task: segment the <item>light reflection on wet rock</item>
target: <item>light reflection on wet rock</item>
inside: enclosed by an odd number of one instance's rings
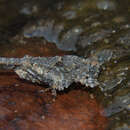
[[[128,69],[127,65],[126,67],[124,66],[123,68],[123,65],[121,69],[117,63],[114,64],[117,64],[117,67],[113,67],[113,69],[109,70],[109,69],[104,72],[103,77],[101,75],[101,79],[100,77],[102,83],[99,87],[101,88],[101,91],[107,92],[111,91],[115,91],[116,89],[120,88],[119,85],[120,87],[122,83],[127,79],[127,73]]]
[[[98,9],[109,10],[115,10],[116,9],[116,5],[115,5],[114,1],[110,0],[112,1],[108,0],[110,1],[106,0],[101,0],[103,1],[99,1],[97,4]]]
[[[115,89],[122,81],[124,79],[120,78],[116,78],[118,79],[114,79],[103,82],[101,86],[100,84],[101,91],[105,91],[103,92]]]
[[[114,67],[111,74],[107,76],[109,80],[108,85],[104,86],[104,88],[102,88],[102,91],[104,91],[104,94],[106,97],[105,101],[104,99],[105,104],[106,104],[104,113],[101,113],[104,115],[110,118],[110,124],[109,129],[112,130],[125,129],[129,128],[130,116],[130,94],[129,87],[130,89],[129,78],[129,67],[124,67],[124,65],[122,64],[123,66],[121,66],[122,61],[119,66],[118,64],[117,66],[119,67]],[[113,83],[113,85],[111,84],[113,81],[115,77],[115,86]],[[118,79],[116,82],[116,78],[120,78],[120,80],[118,83]],[[127,63],[127,64],[125,63],[126,66],[130,64]],[[115,71],[117,68],[117,72]],[[105,75],[104,77],[106,77]]]
[[[73,51],[71,50],[75,51],[76,49],[76,45],[77,41],[79,38],[79,37],[83,30],[81,27],[76,27],[72,28],[72,30],[70,30],[64,35],[63,36],[61,39],[60,43],[58,44],[60,45],[56,45],[60,47],[59,48],[63,49],[61,50]]]
[[[112,30],[101,30],[98,32],[96,32],[89,35],[87,35],[80,37],[79,42],[78,41],[77,45],[83,47],[84,48],[88,46],[93,45],[95,43],[96,45],[96,42],[103,40],[107,37],[108,37],[112,34]]]
[[[41,22],[37,22],[37,24],[30,25],[25,27],[24,30],[23,34],[24,36],[24,37],[28,38],[37,37],[41,38],[39,37],[44,37],[48,42],[57,43],[59,42],[58,36],[59,38],[59,33],[63,30],[64,26],[63,25],[59,25],[55,26],[57,25],[54,26],[54,22],[53,20],[49,20],[45,22],[44,20],[39,21]]]
[[[116,99],[113,99],[111,104],[109,104],[107,108],[105,110],[104,115],[109,117],[110,116],[111,116],[124,110],[126,110],[130,111],[129,107],[130,103],[130,94],[126,94],[128,95],[118,96],[114,98]]]
[[[117,41],[118,42],[122,45],[126,47],[130,47],[130,31],[125,34],[122,34],[124,35],[120,37]]]
[[[57,26],[53,20],[51,21],[46,21],[42,20],[36,24],[32,25],[28,27],[25,27],[25,29],[23,33],[24,37],[29,38],[35,37],[39,37],[40,39],[40,37],[45,38],[48,42],[55,43],[59,49],[69,51],[76,50],[75,44],[76,44],[78,38],[82,31],[82,28],[78,26],[71,29],[65,32],[63,32],[64,30],[64,25],[62,24],[57,24]],[[63,33],[63,35],[60,34]]]
[[[74,11],[68,11],[66,12],[62,15],[62,16],[66,18],[67,19],[71,19],[76,18],[76,12]]]
[[[130,125],[128,125],[124,123],[124,124],[114,129],[117,130],[130,130]]]

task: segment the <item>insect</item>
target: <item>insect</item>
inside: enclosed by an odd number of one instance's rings
[[[22,79],[28,80],[34,83],[38,83],[41,84],[46,83],[50,86],[48,87],[54,92],[52,93],[56,93],[56,90],[62,91],[63,90],[66,88],[67,88],[74,82],[78,82],[87,87],[89,87],[88,86],[92,88],[98,85],[99,84],[97,80],[98,76],[100,71],[99,70],[102,63],[99,62],[97,58],[92,57],[88,58],[83,58],[78,56],[70,55],[66,55],[64,56],[44,57],[39,57],[25,56],[22,58],[10,58],[0,57],[0,64],[11,65],[18,76]]]

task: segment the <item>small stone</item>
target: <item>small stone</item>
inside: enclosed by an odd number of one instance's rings
[[[43,116],[42,114],[41,119],[44,120],[45,118],[44,114]]]
[[[92,94],[90,94],[90,98],[93,99],[94,99],[94,95]]]

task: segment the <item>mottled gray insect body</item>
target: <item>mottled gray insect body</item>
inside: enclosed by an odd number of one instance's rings
[[[14,70],[18,75],[20,78],[31,81],[31,82],[36,83],[42,84],[43,83],[48,83],[51,89],[54,90],[60,90],[58,91],[64,90],[64,89],[69,87],[73,82],[79,82],[87,87],[91,87],[92,88],[98,85],[99,84],[97,80],[99,73],[100,66],[103,64],[103,60],[105,61],[104,59],[109,60],[108,53],[111,57],[111,53],[108,52],[110,51],[105,51],[100,54],[105,54],[104,56],[98,54],[98,58],[94,56],[89,58],[82,58],[77,56],[71,55],[60,56],[50,57],[36,57],[26,56],[22,58],[6,58],[0,57],[0,64],[13,65],[15,69]],[[103,59],[102,62],[97,61],[102,58]],[[106,56],[105,58],[103,57]]]
[[[63,57],[58,56],[46,58],[47,57],[25,57],[26,60],[22,60],[22,64],[17,67],[16,67],[15,71],[19,76],[20,78],[28,80],[34,82],[42,84],[44,82],[48,83],[51,88],[54,89],[58,90],[60,91],[65,89],[63,88],[68,88],[72,82],[79,82],[84,85],[86,86],[95,87],[97,84],[98,86],[97,78],[99,71],[98,72],[99,67],[98,65],[96,66],[92,65],[90,59],[86,59],[78,57],[78,56],[67,55],[65,56],[61,56]],[[95,66],[96,68],[96,69],[94,68]]]

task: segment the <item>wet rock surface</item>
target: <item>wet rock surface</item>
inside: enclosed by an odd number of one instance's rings
[[[0,125],[1,129],[53,129],[49,126],[52,126],[55,130],[57,122],[60,127],[66,130],[70,129],[97,130],[95,129],[104,130],[106,129],[111,130],[126,130],[130,129],[130,77],[130,37],[130,15],[129,17],[130,9],[130,0],[125,0],[111,1],[105,0],[79,0],[61,1],[57,0],[41,1],[43,0],[35,1],[23,1],[15,0],[12,2],[0,0],[1,5],[0,12],[0,56],[13,57],[22,57],[27,54],[31,56],[54,56],[58,55],[62,56],[67,54],[76,55],[86,58],[93,56],[99,57],[101,64],[102,62],[100,73],[98,79],[100,85],[93,89],[77,90],[73,89],[68,92],[58,94],[57,101],[48,106],[48,102],[52,99],[50,93],[44,94],[38,92],[42,89],[42,86],[35,85],[22,81],[11,71],[0,72],[0,104]],[[83,113],[87,112],[87,117],[78,113]],[[71,128],[70,128],[70,124],[77,124]],[[88,98],[93,96],[94,95],[94,100]],[[65,110],[69,105],[71,109]],[[97,125],[101,123],[102,129]],[[81,107],[78,107],[79,102],[81,102]],[[23,111],[19,106],[23,105]],[[18,98],[20,99],[21,103],[18,102]],[[57,113],[62,113],[61,115],[57,115]],[[85,119],[88,121],[84,123]],[[78,88],[81,88],[80,84]],[[63,125],[64,121],[66,125]]]

